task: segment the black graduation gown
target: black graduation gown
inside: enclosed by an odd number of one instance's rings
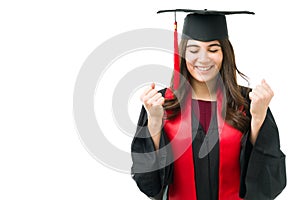
[[[242,138],[241,143],[240,164],[241,168],[240,187],[240,197],[249,200],[270,200],[279,195],[286,185],[285,155],[280,149],[280,143],[278,129],[270,109],[268,109],[266,118],[261,128],[254,147],[249,140],[249,134],[250,130],[245,133]],[[156,151],[147,126],[147,113],[143,106],[142,108],[138,122],[138,127],[131,148],[133,165],[132,166],[132,175],[140,190],[148,196],[154,199],[165,199],[168,185],[172,183],[173,170],[172,157],[172,151],[167,137],[163,128],[160,143],[160,149]],[[192,115],[192,133],[195,137],[193,141],[193,153],[195,169],[203,169],[201,170],[195,170],[195,177],[197,196],[207,200],[218,200],[218,168],[219,152],[218,142],[207,156],[201,159],[198,158],[198,150],[202,144],[205,135],[203,129],[194,115]],[[246,92],[246,88],[241,87],[242,93],[249,102]],[[164,95],[165,89],[160,92]],[[202,185],[198,189],[197,185]],[[249,112],[245,114],[250,116]]]

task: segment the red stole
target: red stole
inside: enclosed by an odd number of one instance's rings
[[[174,166],[173,183],[169,187],[169,200],[180,200],[184,199],[193,200],[197,200],[196,191],[192,145],[192,129],[191,94],[189,94],[181,113],[174,119],[165,121],[164,128],[167,135],[171,142],[174,159]],[[222,101],[223,97],[220,91],[217,100],[217,113],[220,151],[219,154],[219,200],[242,200],[239,198],[240,176],[240,167],[239,160],[241,144],[240,144],[242,133],[225,122],[221,114],[222,108]],[[165,98],[171,98],[173,94],[170,89],[166,90]]]

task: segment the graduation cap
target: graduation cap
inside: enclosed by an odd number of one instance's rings
[[[182,39],[192,39],[202,41],[210,41],[224,39],[228,39],[228,33],[226,19],[225,15],[240,14],[256,14],[248,11],[223,11],[209,10],[205,9],[203,10],[181,9],[175,9],[173,10],[161,10],[156,13],[162,13],[171,12],[175,14],[174,31],[174,72],[175,70],[174,77],[174,84],[173,89],[177,89],[179,85],[179,74],[180,70],[179,65],[178,40],[176,15],[176,12],[183,12],[190,13],[186,17],[184,23],[182,33]]]

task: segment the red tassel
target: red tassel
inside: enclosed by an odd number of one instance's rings
[[[178,89],[179,85],[180,75],[179,77],[180,71],[180,65],[179,67],[180,60],[178,46],[178,41],[177,26],[177,22],[175,19],[174,26],[174,72],[173,89],[176,90]]]

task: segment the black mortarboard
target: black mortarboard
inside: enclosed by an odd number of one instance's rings
[[[173,10],[161,10],[156,13],[160,13],[171,12],[175,13],[174,34],[174,71],[178,73],[174,73],[174,89],[177,89],[179,85],[179,65],[178,44],[177,31],[176,12],[185,12],[190,13],[186,17],[184,23],[182,33],[182,38],[189,39],[193,39],[201,41],[208,41],[224,39],[228,39],[228,33],[226,19],[225,15],[238,14],[256,14],[248,11],[222,11],[208,10],[206,9],[202,10],[180,9],[175,9]]]
[[[210,41],[220,39],[224,39],[228,38],[227,25],[225,15],[238,14],[254,14],[253,12],[245,11],[227,11],[203,10],[179,9],[173,10],[161,10],[156,13],[174,12],[176,17],[176,12],[184,12],[191,13],[186,16],[182,32],[182,38],[188,38],[203,41]]]

